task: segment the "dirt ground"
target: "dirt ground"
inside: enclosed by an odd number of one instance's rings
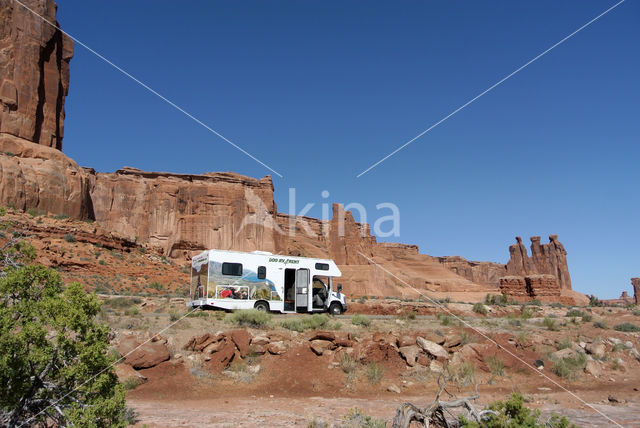
[[[354,376],[350,377],[340,368],[335,354],[317,355],[310,350],[309,342],[312,332],[297,333],[281,328],[282,321],[293,318],[302,319],[308,315],[294,316],[274,315],[268,327],[248,330],[253,335],[276,334],[286,338],[292,345],[284,355],[265,354],[257,358],[258,373],[245,379],[230,376],[230,372],[212,373],[193,355],[181,348],[190,338],[206,332],[214,333],[236,328],[223,312],[205,312],[186,317],[162,333],[167,339],[172,359],[155,367],[141,370],[147,382],[128,392],[128,403],[139,412],[138,426],[307,426],[314,421],[339,426],[350,411],[356,407],[369,415],[390,422],[400,404],[407,401],[424,406],[430,402],[436,391],[438,374],[424,367],[409,367],[398,353],[371,355],[357,368]],[[546,306],[534,307],[532,318],[521,319],[522,306],[486,306],[489,312],[486,316],[473,312],[473,305],[450,303],[446,306],[471,326],[465,325],[455,318],[439,315],[443,310],[431,308],[436,314],[407,317],[405,304],[399,305],[401,315],[369,315],[370,326],[352,325],[351,314],[332,319],[341,325],[335,330],[352,336],[364,343],[376,336],[398,337],[406,334],[455,336],[462,334],[483,354],[464,357],[474,368],[480,398],[476,404],[480,407],[494,400],[505,399],[513,392],[523,393],[528,407],[539,408],[545,416],[554,413],[566,416],[580,426],[605,426],[613,423],[595,411],[592,406],[623,426],[640,426],[640,363],[627,345],[637,348],[640,344],[639,333],[615,331],[612,327],[623,322],[639,323],[640,316],[630,308],[580,308],[587,317],[584,321],[566,315],[571,308]],[[104,315],[120,334],[143,334],[147,331],[158,332],[171,323],[167,312],[184,311],[179,300],[144,298],[139,313],[133,316],[109,308]],[[554,372],[551,354],[583,342],[607,344],[605,354],[593,360],[600,370],[597,377],[580,369],[565,378]],[[473,395],[472,385],[451,381],[443,400]],[[378,383],[368,381],[366,363],[369,359],[383,366],[384,374]],[[545,368],[539,371],[526,366],[520,359],[529,364],[538,359],[545,360]],[[498,371],[486,362],[491,358],[500,362]],[[552,329],[545,325],[545,319],[555,320]],[[517,356],[512,357],[495,343]],[[400,393],[389,391],[393,385]]]

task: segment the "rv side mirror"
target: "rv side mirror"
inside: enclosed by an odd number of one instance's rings
[[[337,289],[338,292],[341,292],[342,290],[342,284],[338,284]]]

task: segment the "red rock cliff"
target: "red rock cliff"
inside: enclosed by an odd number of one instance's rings
[[[0,134],[7,134],[60,150],[64,133],[64,102],[69,88],[69,62],[73,54],[73,42],[59,30],[39,18],[16,2],[11,0],[0,0],[0,104],[2,108],[0,115]],[[26,6],[56,25],[56,3],[52,0],[23,0]]]
[[[541,244],[539,236],[531,237],[531,250],[532,256],[529,257],[520,237],[516,237],[517,243],[509,247],[510,259],[506,267],[508,275],[513,275],[524,276],[536,274],[546,274],[555,276],[558,280],[559,285],[561,289],[571,290],[571,280],[568,267],[567,258],[567,253],[564,247],[558,240],[557,235],[549,235],[549,244]]]

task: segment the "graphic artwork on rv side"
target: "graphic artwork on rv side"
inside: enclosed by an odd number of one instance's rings
[[[254,300],[262,299],[267,300],[281,300],[281,297],[277,291],[273,282],[265,278],[259,278],[257,272],[245,268],[238,272],[223,272],[223,263],[212,261],[209,264],[209,278],[208,297],[219,299],[231,299]]]

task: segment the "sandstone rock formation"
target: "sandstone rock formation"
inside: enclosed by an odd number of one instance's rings
[[[636,305],[640,304],[640,278],[631,278],[631,280],[634,292],[634,297],[635,303]]]
[[[273,184],[270,176],[256,179],[228,172],[197,175],[142,171],[134,168],[124,168],[113,173],[98,173],[89,168],[82,168],[58,150],[62,147],[64,102],[68,87],[69,60],[72,54],[72,44],[62,33],[31,14],[14,1],[1,0],[0,9],[4,24],[0,34],[0,66],[2,109],[0,121],[0,205],[95,221],[100,228],[124,240],[156,248],[167,256],[186,260],[197,251],[212,248],[246,251],[260,250],[283,254],[332,258],[341,266],[345,293],[351,295],[417,297],[416,290],[438,293],[476,293],[474,298],[499,290],[499,278],[507,274],[516,275],[551,274],[557,278],[563,289],[570,290],[571,286],[566,260],[566,252],[553,234],[549,244],[540,245],[539,239],[532,238],[532,258],[528,256],[520,241],[510,249],[512,258],[507,266],[494,263],[468,261],[460,257],[433,257],[419,253],[418,246],[393,243],[379,243],[371,234],[368,225],[356,222],[350,212],[334,203],[332,220],[323,220],[278,213],[273,194]],[[55,3],[51,0],[28,0],[28,5],[55,23]]]
[[[12,0],[1,0],[0,5],[0,104],[0,134],[7,134],[50,147],[61,150],[64,131],[64,102],[69,88],[69,63],[73,54],[73,42],[60,31]],[[57,26],[56,14],[57,6],[53,0],[23,0],[26,6]]]
[[[508,275],[512,275],[523,276],[535,274],[546,274],[555,276],[558,280],[561,289],[571,290],[571,282],[566,255],[567,253],[563,246],[558,240],[557,235],[549,235],[550,244],[541,244],[539,236],[531,237],[531,257],[529,257],[520,237],[516,237],[517,243],[509,247],[510,259],[506,268]]]

